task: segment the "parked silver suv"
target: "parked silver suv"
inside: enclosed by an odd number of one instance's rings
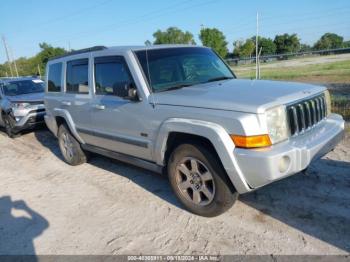
[[[205,216],[214,216],[222,213],[231,207],[239,194],[249,192],[275,181],[297,173],[307,168],[311,161],[331,151],[343,137],[344,125],[343,117],[330,113],[330,97],[326,88],[312,85],[266,81],[239,80],[218,55],[209,48],[190,46],[155,46],[151,47],[96,47],[71,53],[51,60],[47,66],[47,87],[45,101],[47,112],[45,119],[48,127],[59,138],[59,145],[66,162],[72,165],[83,164],[87,159],[86,151],[94,152],[158,172],[166,172],[176,196],[190,212]]]
[[[39,124],[43,124],[44,122],[45,109],[44,104],[44,82],[40,79],[28,77],[22,77],[18,78],[6,78],[0,79],[0,126],[4,127],[9,137],[16,137],[21,131],[32,128]]]

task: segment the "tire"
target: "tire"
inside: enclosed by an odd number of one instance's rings
[[[11,121],[10,116],[6,115],[3,115],[3,120],[6,134],[11,138],[15,138],[19,136],[21,134],[14,132],[13,127],[13,125],[11,123]]]
[[[172,153],[168,162],[168,175],[171,186],[180,202],[191,212],[200,216],[211,217],[217,216],[223,213],[233,206],[238,196],[238,192],[234,189],[216,155],[199,145],[189,144],[184,144],[177,147]]]
[[[80,144],[71,133],[69,129],[66,124],[62,124],[59,126],[58,135],[58,139],[60,150],[65,162],[69,164],[70,165],[75,166],[83,164],[87,162],[87,156],[83,150],[82,149]]]

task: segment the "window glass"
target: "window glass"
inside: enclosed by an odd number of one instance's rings
[[[89,92],[88,79],[88,59],[78,59],[80,60],[76,60],[67,62],[66,88],[66,92],[69,93],[84,94],[88,94]]]
[[[62,67],[62,63],[56,63],[49,66],[48,83],[48,92],[59,92],[61,91],[62,83],[61,85]]]
[[[3,86],[3,91],[6,96],[14,96],[27,94],[38,93],[43,93],[44,91],[44,84],[42,80],[36,79],[32,79],[34,80],[11,81],[7,83]]]
[[[138,51],[136,53],[138,59],[150,85],[155,92],[164,91],[180,86],[190,86],[222,79],[230,79],[235,77],[234,75],[228,67],[218,55],[210,49],[206,48],[186,47],[179,48],[170,48],[154,49]]]
[[[95,59],[95,86],[97,95],[111,95],[121,97],[126,97],[128,94],[128,88],[133,82],[127,66],[123,57],[99,57]]]

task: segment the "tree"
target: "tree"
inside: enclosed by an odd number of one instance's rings
[[[163,31],[159,30],[154,33],[153,36],[155,39],[154,44],[196,44],[191,33],[187,31],[185,32],[175,27],[170,27],[165,31]]]
[[[205,29],[201,29],[199,37],[203,45],[209,47],[213,49],[222,57],[226,57],[227,53],[228,53],[227,44],[228,44],[224,35],[221,31],[215,28],[203,28]]]
[[[41,74],[44,74],[45,72],[46,65],[49,59],[53,57],[62,55],[66,53],[67,51],[63,48],[58,47],[54,47],[44,42],[45,43],[40,43],[39,46],[41,50],[34,58],[36,64],[35,66],[39,65],[41,72]]]
[[[276,35],[274,42],[276,46],[276,49],[278,54],[291,53],[296,52],[300,50],[300,41],[297,35],[298,34],[290,34],[292,35],[286,34],[282,34],[284,35]]]
[[[326,33],[318,40],[314,46],[314,49],[317,50],[322,50],[333,49],[342,48],[344,43],[343,42],[343,37],[333,33]]]
[[[233,54],[234,56],[243,57],[250,57],[255,51],[255,42],[250,39],[248,39],[244,42],[245,41],[235,41],[234,44],[234,49]]]
[[[350,48],[350,41],[345,41],[343,44],[344,48]]]
[[[41,50],[38,54],[30,58],[21,57],[15,60],[18,68],[19,75],[23,76],[32,75],[36,75],[38,72],[38,64],[39,66],[41,75],[45,75],[45,68],[47,63],[50,58],[61,55],[65,54],[66,50],[62,48],[58,47],[54,47],[46,43],[40,43],[39,46]],[[9,76],[10,75],[8,62],[7,62],[0,66],[0,76],[6,76],[6,72]]]
[[[272,39],[263,37],[258,37],[258,52],[259,52],[261,48],[261,55],[268,55],[275,54],[276,52],[276,45]],[[255,46],[255,37],[253,37],[252,40],[254,43],[254,48]],[[255,54],[255,47],[254,49],[254,56]]]
[[[303,52],[305,52],[312,51],[312,47],[310,45],[306,44],[301,44],[300,46],[300,50],[298,51]]]
[[[255,37],[254,37],[247,39],[245,42],[241,41],[236,41],[234,44],[234,53],[233,51],[234,56],[244,57],[255,56],[256,48],[255,49],[256,41]],[[261,48],[261,55],[266,55],[275,54],[276,52],[276,46],[273,40],[269,38],[262,37],[258,37],[258,50],[260,51]]]

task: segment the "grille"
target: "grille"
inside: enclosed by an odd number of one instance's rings
[[[327,114],[327,107],[325,98],[324,94],[318,96],[292,104],[287,106],[287,111],[289,122],[291,134],[293,136],[303,132],[311,128],[325,118]]]

